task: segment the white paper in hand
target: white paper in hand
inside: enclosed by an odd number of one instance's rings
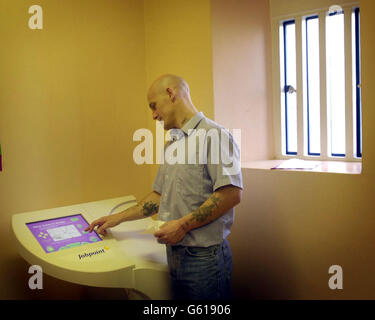
[[[141,233],[146,234],[153,234],[160,229],[160,227],[166,222],[164,221],[150,219],[150,223],[146,229]]]

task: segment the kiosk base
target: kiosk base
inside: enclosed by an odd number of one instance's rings
[[[18,214],[12,216],[12,228],[19,253],[29,264],[42,266],[43,272],[53,277],[70,282],[95,287],[101,287],[124,288],[130,299],[171,299],[171,289],[167,264],[165,246],[157,243],[152,234],[143,233],[153,221],[149,218],[124,223],[110,230],[106,237],[100,238],[94,235],[88,236],[83,231],[84,219],[89,223],[106,214],[120,212],[136,204],[135,196],[122,197],[38,211],[29,212]],[[47,225],[50,218],[52,225]],[[66,218],[71,218],[68,222]]]

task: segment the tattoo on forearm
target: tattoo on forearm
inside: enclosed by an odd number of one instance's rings
[[[210,217],[213,213],[214,209],[219,207],[219,204],[220,200],[218,196],[214,194],[210,197],[212,204],[198,208],[192,212],[192,219],[190,220],[194,220],[198,222],[203,222]]]
[[[151,202],[153,201],[149,201],[144,203],[142,208],[142,212],[144,216],[150,216],[157,213],[159,209],[159,206],[155,203]]]

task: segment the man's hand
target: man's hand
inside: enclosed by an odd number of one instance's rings
[[[158,242],[164,244],[173,245],[177,243],[184,238],[186,232],[180,220],[171,220],[162,225],[158,231],[154,233],[155,238],[156,237]]]
[[[92,232],[95,227],[98,226],[97,232],[102,235],[106,237],[107,233],[106,229],[111,228],[121,223],[121,218],[119,215],[115,214],[115,215],[104,216],[92,222],[85,230],[86,231]]]

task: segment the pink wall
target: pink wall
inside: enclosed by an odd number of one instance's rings
[[[375,121],[374,96],[374,20],[372,16],[375,6],[374,0],[361,0],[361,33],[363,100],[363,147],[364,153],[362,173],[357,175],[311,172],[287,172],[283,171],[243,168],[244,190],[241,203],[236,207],[236,217],[229,239],[232,247],[234,263],[233,286],[234,297],[241,299],[374,299],[375,278],[373,272],[375,266],[374,245],[374,197]],[[219,0],[212,0],[212,23],[213,29],[215,109],[216,120],[229,127],[238,126],[244,129],[242,135],[242,153],[246,160],[265,159],[272,153],[267,145],[271,146],[270,92],[266,91],[271,76],[269,12],[268,1],[260,0],[239,0],[227,2]],[[332,290],[328,287],[329,269],[333,265],[340,265],[343,269],[343,290]],[[284,4],[284,0],[278,0],[278,4]]]
[[[220,0],[212,0],[211,5],[211,19],[212,33],[215,121],[230,129],[234,128],[241,129],[242,151],[242,161],[273,159],[272,103],[271,80],[271,39],[269,5],[268,1],[252,1],[236,0],[232,1]]]

